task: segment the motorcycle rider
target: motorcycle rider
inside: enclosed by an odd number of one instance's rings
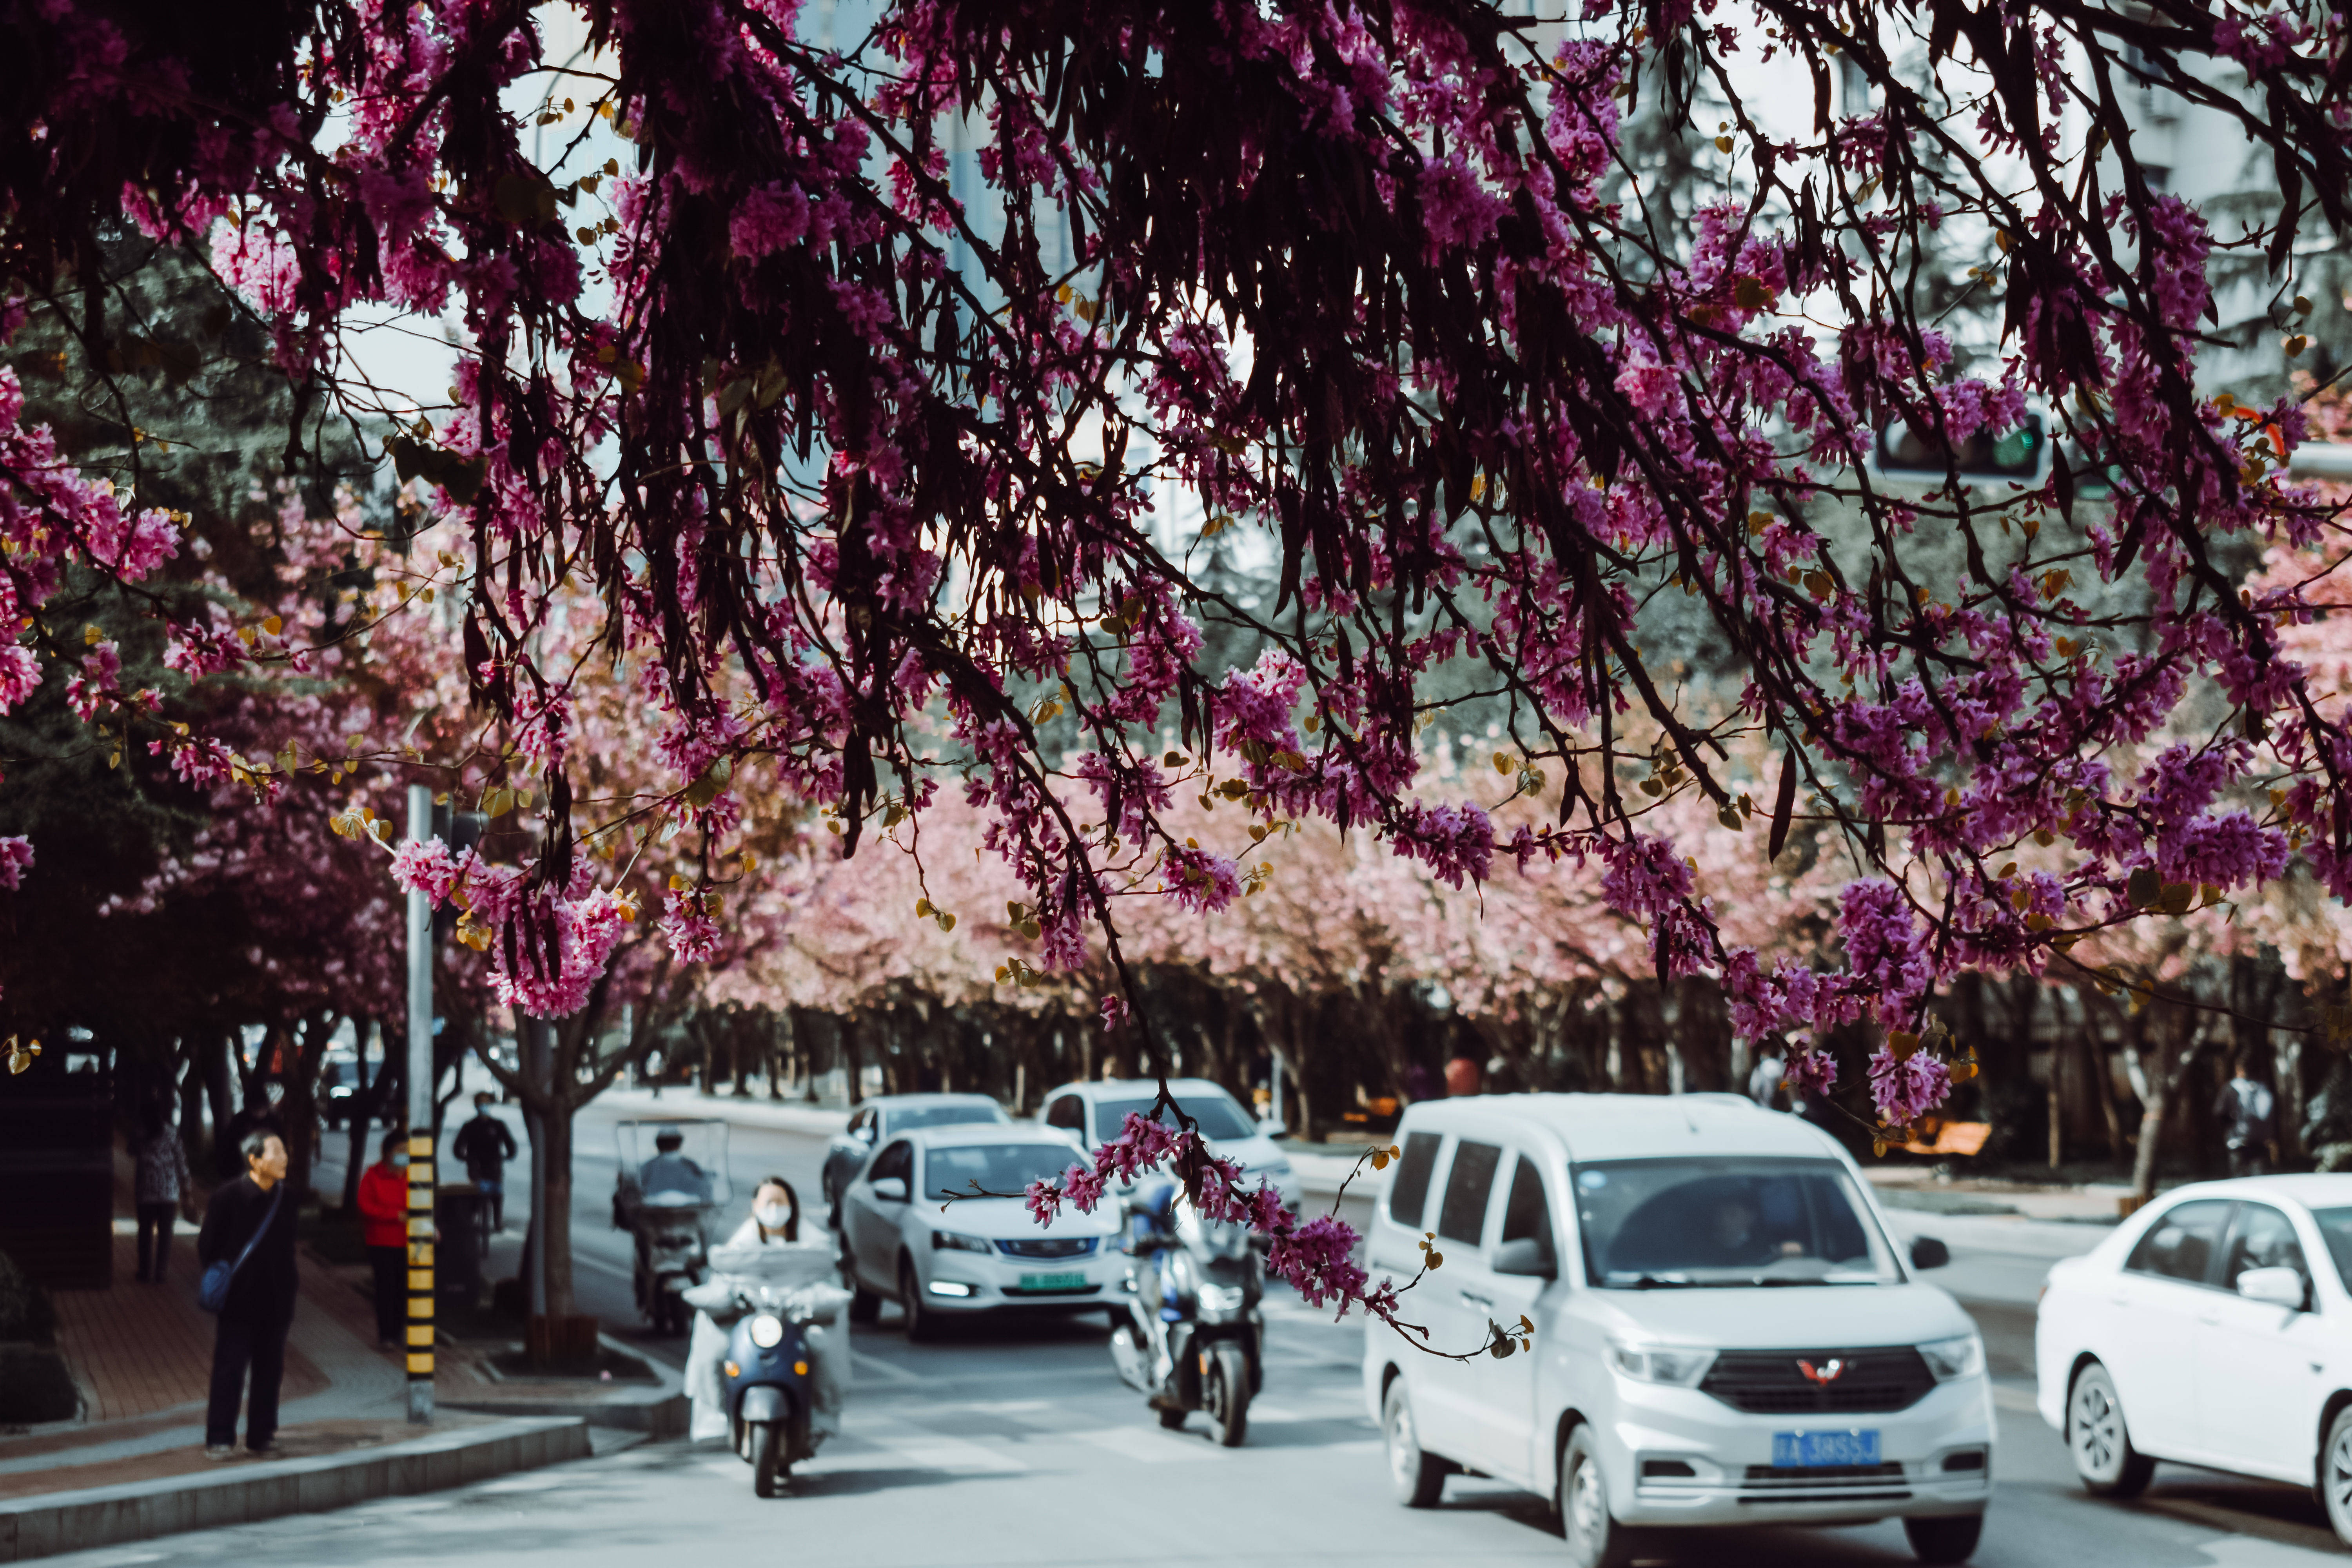
[[[696,1309],[685,1372],[685,1388],[692,1405],[688,1436],[696,1439],[727,1436],[730,1429],[720,1375],[730,1333],[716,1321],[708,1300],[723,1311],[732,1302],[734,1288],[725,1278],[725,1252],[753,1248],[790,1248],[810,1254],[809,1274],[828,1278],[835,1271],[834,1242],[829,1231],[806,1243],[800,1239],[800,1206],[794,1187],[781,1176],[772,1175],[762,1180],[753,1194],[752,1214],[712,1256],[718,1278],[686,1293]],[[814,1387],[813,1429],[827,1435],[836,1430],[848,1383],[846,1331],[828,1318],[811,1323],[805,1333]]]
[[[709,1203],[712,1189],[710,1177],[698,1163],[679,1152],[683,1146],[683,1134],[673,1129],[661,1131],[656,1137],[656,1154],[640,1167],[639,1188],[649,1196],[659,1192],[675,1192],[690,1195],[697,1202]]]

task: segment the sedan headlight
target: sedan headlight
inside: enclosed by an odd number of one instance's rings
[[[986,1240],[947,1231],[934,1230],[931,1234],[931,1243],[934,1250],[960,1250],[992,1256],[992,1245]]]
[[[1985,1370],[1983,1345],[1979,1334],[1970,1333],[1919,1345],[1919,1352],[1937,1382],[1946,1382],[1979,1373]]]
[[[1621,1373],[1641,1381],[1688,1387],[1699,1384],[1715,1358],[1714,1351],[1648,1348],[1612,1343],[1608,1351],[1611,1364]]]
[[[762,1350],[772,1349],[780,1343],[784,1334],[784,1326],[781,1319],[773,1314],[763,1312],[753,1317],[749,1326],[748,1335],[753,1344]]]

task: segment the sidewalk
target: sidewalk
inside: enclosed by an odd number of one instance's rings
[[[579,1420],[523,1422],[455,1413],[426,1428],[406,1423],[406,1373],[396,1355],[376,1349],[372,1302],[340,1271],[304,1248],[299,1256],[299,1296],[288,1348],[277,1454],[213,1464],[201,1456],[215,1322],[194,1301],[199,1273],[191,1226],[180,1226],[163,1281],[145,1284],[135,1279],[135,1238],[117,1222],[112,1287],[53,1292],[58,1321],[57,1342],[83,1397],[79,1419],[0,1434],[0,1562],[192,1527],[191,1520],[265,1518],[457,1480],[586,1455],[591,1444]],[[436,1359],[436,1402],[450,1405],[498,1391],[472,1355],[445,1350]],[[129,1162],[118,1153],[117,1211],[129,1212]]]

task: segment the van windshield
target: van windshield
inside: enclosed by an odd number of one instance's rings
[[[1625,1289],[1893,1284],[1901,1280],[1893,1252],[1854,1191],[1848,1172],[1833,1160],[1726,1157],[1577,1163],[1571,1172],[1589,1280],[1601,1289]]]

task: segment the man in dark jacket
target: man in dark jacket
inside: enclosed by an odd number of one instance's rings
[[[458,1131],[451,1151],[466,1166],[468,1178],[488,1201],[491,1230],[503,1229],[503,1165],[519,1152],[517,1143],[505,1123],[491,1113],[492,1095],[478,1091],[474,1098],[476,1115]]]
[[[224,1460],[234,1454],[237,1413],[249,1366],[252,1379],[247,1405],[247,1447],[256,1455],[270,1451],[275,1434],[285,1349],[297,1295],[296,1215],[292,1201],[279,1201],[289,1162],[285,1144],[274,1131],[247,1132],[240,1145],[247,1173],[214,1192],[196,1243],[201,1267],[225,1261],[237,1266],[218,1318],[206,1425],[205,1458]]]

